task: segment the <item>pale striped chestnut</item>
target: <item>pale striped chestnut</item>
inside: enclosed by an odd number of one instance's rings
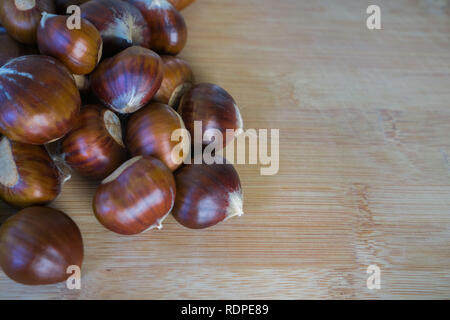
[[[154,97],[155,101],[167,104],[172,108],[177,109],[182,96],[192,87],[195,81],[194,79],[194,75],[190,66],[183,60],[176,57],[166,55],[161,57],[163,62],[163,80],[160,88]]]
[[[19,283],[27,285],[44,285],[57,283],[65,281],[71,275],[69,267],[82,267],[84,253],[83,242],[80,230],[73,220],[66,214],[56,209],[45,207],[30,207],[20,211],[5,221],[0,228],[0,266],[8,277]]]
[[[52,57],[35,55],[30,55],[13,59],[0,68],[0,132],[12,140],[30,144],[44,144],[59,139],[72,129],[81,104],[80,95],[73,77],[66,67]]]
[[[80,6],[81,12],[81,17],[90,21],[99,31],[103,40],[103,52],[105,57],[109,57],[118,53],[131,46],[135,45],[150,48],[150,30],[144,18],[138,9],[126,2],[121,0],[96,0],[84,3]]]
[[[112,57],[101,62],[91,76],[91,89],[96,96],[100,99],[103,104],[120,113],[133,113],[149,102],[160,87],[163,76],[162,60],[157,54],[150,50],[139,46],[133,46]]]
[[[67,25],[67,16],[57,15],[51,14],[44,12],[38,28],[38,35],[37,37],[39,50],[42,54],[54,57],[63,63],[73,74],[82,75],[88,74],[92,72],[101,58],[102,52],[102,40],[100,34],[93,24],[85,19],[81,19],[80,28],[69,29]]]
[[[202,83],[196,85],[186,92],[181,101],[178,111],[184,121],[186,128],[194,138],[194,122],[199,121],[202,125],[202,144],[207,145],[214,141],[214,137],[205,136],[205,132],[210,129],[214,129],[221,132],[223,139],[223,148],[234,139],[234,135],[227,134],[226,129],[234,130],[239,133],[238,129],[243,129],[243,122],[240,111],[231,95],[222,88],[216,85],[207,83]]]
[[[35,44],[37,40],[36,36],[39,23],[41,19],[41,13],[44,12],[54,13],[55,9],[54,0],[2,0],[0,3],[0,22],[8,32],[9,35],[19,42],[27,44]]]
[[[180,154],[175,147],[181,142],[177,141],[172,141],[172,134],[176,130],[185,129],[183,121],[176,111],[164,104],[158,103],[151,103],[132,115],[129,120],[127,125],[126,144],[133,156],[144,155],[149,155],[160,159],[169,169],[173,171],[179,167],[188,154]],[[189,139],[183,135],[184,142],[188,143],[189,148]]]
[[[82,108],[75,125],[72,131],[63,138],[61,146],[62,155],[66,163],[79,174],[88,178],[100,180],[105,178],[123,163],[127,158],[127,153],[122,138],[122,129],[120,120],[116,114],[105,108],[94,105],[87,105]]]
[[[0,198],[10,205],[17,207],[25,207],[33,205],[43,205],[52,201],[60,194],[61,188],[61,181],[59,172],[46,150],[43,146],[31,145],[11,141],[6,137],[0,137]]]
[[[184,47],[187,40],[187,28],[183,16],[166,0],[126,0],[138,8],[146,20],[149,26],[151,34],[151,43],[150,48],[155,51],[161,54],[177,55]]]
[[[0,67],[10,60],[14,58],[26,55],[35,54],[39,52],[32,46],[28,46],[18,42],[8,35],[7,31],[4,27],[0,26]]]
[[[193,3],[196,0],[167,0],[179,11],[183,9]]]
[[[231,164],[190,164],[184,166],[175,172],[175,177],[177,188],[177,194],[172,214],[179,223],[186,227],[194,229],[200,229],[210,227],[220,222],[235,216],[241,216],[243,213],[243,195],[239,175]]]
[[[102,183],[97,189],[94,197],[93,204],[94,213],[97,218],[107,229],[120,234],[128,235],[137,234],[149,229],[162,227],[161,223],[171,211],[174,203],[176,191],[174,178],[171,171],[160,161],[155,158],[147,156],[138,156],[127,161],[107,178]]]
[[[88,0],[55,0],[56,12],[63,15],[67,14],[67,8],[73,5],[77,5],[78,6],[84,3],[90,1]]]

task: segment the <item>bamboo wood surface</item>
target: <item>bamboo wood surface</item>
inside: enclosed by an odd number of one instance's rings
[[[116,235],[103,228],[91,213],[91,200],[96,184],[75,176],[64,186],[63,195],[51,205],[66,212],[79,224],[84,237],[85,255],[81,290],[68,290],[64,284],[39,287],[27,287],[12,282],[0,271],[0,298],[104,299],[261,298],[450,298],[450,6],[447,0],[375,0],[381,8],[382,30],[369,31],[366,27],[368,1],[238,0],[198,0],[183,12],[189,28],[188,43],[181,56],[191,64],[199,82],[214,82],[226,88],[240,105],[246,128],[280,128],[280,172],[273,176],[261,176],[256,165],[238,165],[245,193],[245,215],[206,230],[187,230],[170,217],[166,220],[163,229],[129,237]],[[381,268],[381,290],[368,290],[366,268],[373,263]],[[15,211],[1,205],[0,219]]]

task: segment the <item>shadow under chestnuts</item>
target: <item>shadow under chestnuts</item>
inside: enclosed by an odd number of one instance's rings
[[[202,135],[210,128],[225,134],[227,129],[243,129],[243,123],[239,108],[231,95],[219,86],[207,83],[196,84],[193,70],[187,61],[176,56],[184,49],[187,39],[187,25],[180,11],[195,0],[2,0],[0,4],[0,57],[0,199],[19,211],[0,226],[0,266],[8,277],[17,282],[29,285],[53,284],[68,279],[67,268],[72,265],[82,267],[84,252],[82,235],[76,223],[66,213],[45,206],[57,198],[65,184],[65,169],[98,183],[92,198],[92,216],[104,232],[112,232],[122,235],[136,235],[151,229],[161,229],[163,221],[171,214],[182,226],[193,229],[204,229],[243,213],[243,195],[240,178],[231,164],[185,164],[192,155],[184,150],[190,148],[196,120],[202,123]],[[70,29],[67,25],[67,8],[72,5],[81,5],[81,29]],[[208,137],[202,140],[204,147],[212,142]],[[178,140],[174,138],[174,132],[182,132]],[[174,152],[183,143],[182,152]],[[223,147],[231,141],[225,139]]]

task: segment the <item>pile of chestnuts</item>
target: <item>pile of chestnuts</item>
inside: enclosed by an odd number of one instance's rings
[[[242,130],[243,124],[239,109],[230,94],[216,84],[196,83],[193,72],[188,63],[176,56],[187,43],[187,26],[180,11],[195,0],[1,0],[0,8],[0,200],[21,210],[0,225],[0,266],[8,277],[22,284],[35,285],[61,282],[68,278],[67,267],[74,265],[81,267],[84,252],[81,232],[73,220],[61,211],[45,206],[57,198],[65,182],[61,163],[80,175],[99,182],[92,201],[93,214],[104,227],[118,234],[133,235],[154,228],[161,228],[163,220],[170,214],[183,226],[195,229],[207,228],[243,212],[243,199],[239,176],[231,164],[185,164],[191,153],[181,152],[177,160],[171,153],[178,142],[171,139],[173,131],[182,129],[194,137],[194,122],[201,121],[203,133],[210,128],[225,134],[227,129]],[[79,28],[69,28],[70,8],[80,8]],[[213,140],[204,137],[200,145],[206,148]],[[229,139],[220,144],[220,148],[225,147]]]

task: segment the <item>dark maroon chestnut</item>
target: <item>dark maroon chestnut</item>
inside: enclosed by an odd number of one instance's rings
[[[177,153],[175,147],[180,141],[172,141],[172,133],[176,130],[185,129],[183,121],[176,111],[164,104],[156,103],[151,103],[132,115],[128,121],[126,139],[127,146],[133,156],[144,155],[150,155],[159,159],[171,170],[173,171],[179,167],[188,154],[183,154]],[[184,141],[188,143],[188,137],[183,136]]]
[[[176,55],[184,48],[187,40],[187,28],[183,16],[166,0],[126,0],[138,8],[146,20],[149,26],[151,34],[151,43],[150,48],[158,53]]]
[[[0,25],[0,67],[10,60],[14,58],[26,55],[39,53],[35,48],[31,46],[27,46],[18,42],[8,35],[6,29]]]
[[[41,19],[41,13],[44,12],[54,13],[55,11],[54,0],[2,0],[0,3],[0,22],[8,32],[9,35],[19,42],[27,44],[35,44],[36,42],[37,28]]]
[[[195,81],[193,72],[189,65],[183,60],[176,57],[166,55],[161,57],[163,62],[163,80],[160,88],[154,97],[154,100],[168,105],[173,108],[177,109],[182,96],[192,87]]]
[[[103,40],[103,46],[104,56],[109,57],[118,53],[131,46],[136,45],[141,46],[146,48],[150,48],[150,30],[144,18],[137,8],[124,1],[118,0],[97,0],[84,3],[80,6],[82,18],[89,20],[99,31]]]
[[[61,190],[61,181],[59,172],[46,150],[43,146],[30,145],[11,141],[6,137],[0,137],[0,198],[10,205],[18,207],[25,207],[33,205],[44,205],[54,200],[59,194]]]
[[[59,210],[45,207],[30,207],[22,210],[8,219],[5,223],[0,226],[0,265],[7,276],[16,282],[27,285],[41,285],[52,284],[64,281],[70,276],[67,269],[72,265],[81,268],[84,254],[82,237],[79,228],[71,218]]]
[[[202,83],[194,86],[183,96],[178,111],[182,117],[185,124],[186,128],[194,138],[194,121],[201,121],[202,125],[202,141],[203,145],[207,145],[214,141],[214,137],[205,137],[204,134],[208,129],[215,129],[221,131],[223,138],[223,148],[235,137],[226,134],[226,129],[234,130],[243,129],[243,121],[239,109],[231,95],[222,88],[216,85],[207,83]]]
[[[161,85],[163,75],[162,60],[157,54],[150,50],[139,46],[134,46],[125,50],[113,57],[105,60],[101,63],[91,76],[91,88],[94,94],[101,100],[103,104],[120,113],[133,113],[145,105],[150,101]]]
[[[122,129],[120,119],[111,111],[105,108],[94,105],[83,106],[81,110],[74,128],[70,133],[63,138],[61,148],[63,157],[68,165],[78,173],[86,177],[100,180],[105,178],[123,163],[127,158],[127,153],[122,138]]]
[[[59,139],[72,129],[81,104],[80,95],[73,77],[63,65],[53,58],[46,56],[31,55],[13,59],[0,68],[0,132],[12,140],[30,144],[44,144]]]
[[[175,198],[175,182],[172,173],[162,162],[155,158],[147,156],[138,156],[127,161],[107,178],[102,183],[97,189],[94,197],[93,204],[94,213],[99,221],[108,229],[116,233],[128,235],[141,233],[145,230],[155,228],[161,228],[161,223],[172,209]]]
[[[229,164],[191,164],[184,166],[175,173],[177,192],[175,203],[172,213],[176,220],[181,224],[186,227],[194,229],[200,229],[210,227],[218,223],[234,216],[239,216],[243,214],[243,196],[239,176],[233,166]]]
[[[98,31],[95,26],[85,19],[81,19],[80,29],[69,29],[67,26],[67,16],[49,14],[44,12],[41,22],[38,28],[38,37],[37,35],[39,49],[42,54],[54,57],[60,61],[74,74],[84,75],[92,72],[100,60],[102,53],[102,40]]]
[[[179,11],[183,9],[193,3],[196,0],[167,0]]]

